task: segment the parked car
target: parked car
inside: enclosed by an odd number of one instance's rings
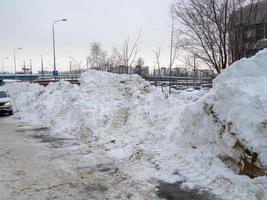
[[[201,86],[201,90],[205,91],[209,91],[212,87],[212,84],[202,84]]]
[[[5,91],[1,91],[0,89],[0,113],[8,113],[9,115],[13,115],[13,109],[11,104],[11,100],[8,95]]]

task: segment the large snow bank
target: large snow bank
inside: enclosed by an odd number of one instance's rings
[[[56,83],[52,83],[46,88],[37,84],[25,83],[18,83],[10,84],[6,86],[9,93],[13,100],[14,106],[15,111],[19,111],[17,114],[20,119],[24,122],[35,126],[42,127],[55,127],[58,132],[66,132],[66,131],[74,128],[74,124],[78,122],[80,114],[80,107],[75,103],[80,97],[79,88],[77,85],[73,85],[67,82],[62,82]]]
[[[234,63],[220,74],[214,81],[213,88],[209,93],[199,100],[186,108],[183,113],[181,134],[177,135],[177,142],[183,145],[188,145],[201,151],[233,161],[244,170],[252,176],[262,174],[257,167],[267,166],[267,64],[267,50],[263,50],[253,57],[248,59],[243,59]],[[252,172],[247,172],[245,168],[252,167]],[[250,165],[244,166],[247,164],[255,164],[255,166]]]
[[[14,102],[14,106],[17,110],[16,114],[22,122],[39,127],[48,127],[53,130],[50,132],[59,136],[70,137],[75,137],[81,139],[82,143],[88,144],[94,153],[89,154],[94,158],[88,160],[92,163],[98,162],[102,159],[110,159],[127,166],[120,168],[126,173],[130,174],[136,179],[142,182],[152,177],[156,176],[158,179],[172,176],[173,168],[177,167],[171,163],[170,167],[166,162],[160,167],[161,159],[168,161],[176,152],[170,153],[169,138],[179,130],[179,121],[180,113],[186,105],[188,101],[194,100],[193,96],[189,94],[183,96],[183,98],[177,98],[176,94],[173,97],[163,94],[160,89],[150,86],[149,82],[136,75],[121,75],[91,70],[82,74],[80,81],[80,86],[70,84],[66,82],[53,83],[46,87],[27,83],[16,83],[6,86],[8,91]],[[157,168],[169,169],[164,172]]]
[[[109,131],[113,134],[114,131],[127,133],[139,127],[148,125],[162,131],[162,135],[170,132],[164,130],[169,128],[171,130],[177,126],[177,118],[172,119],[174,107],[179,107],[184,105],[190,95],[181,100],[163,95],[160,90],[150,86],[148,82],[136,75],[121,75],[91,70],[81,75],[80,83],[80,87],[63,81],[58,83],[52,83],[45,87],[40,86],[36,84],[24,83],[15,83],[6,86],[14,102],[15,109],[18,110],[17,115],[25,122],[39,127],[42,126],[53,128],[59,134],[82,137],[89,137],[93,134],[99,136]],[[174,130],[169,134],[174,134]]]
[[[21,121],[38,126],[46,126],[53,129],[52,133],[80,138],[82,142],[88,145],[91,153],[87,155],[89,160],[84,165],[89,166],[104,160],[115,162],[121,172],[128,175],[143,188],[150,184],[150,192],[155,185],[157,180],[172,181],[183,181],[189,186],[195,186],[207,188],[212,192],[229,200],[265,200],[267,179],[260,177],[253,180],[245,176],[239,176],[225,166],[217,156],[222,154],[237,158],[241,155],[231,147],[236,143],[237,139],[243,144],[255,151],[264,153],[264,141],[259,139],[254,143],[244,140],[249,134],[237,130],[239,124],[243,131],[243,126],[248,127],[252,130],[256,130],[255,119],[262,119],[260,115],[253,114],[258,104],[249,105],[253,94],[262,95],[259,88],[255,90],[250,81],[241,81],[249,78],[243,76],[238,78],[234,76],[223,78],[227,72],[234,69],[234,65],[222,75],[216,79],[213,90],[202,99],[197,101],[203,93],[196,93],[184,92],[170,96],[162,94],[160,89],[152,87],[140,77],[135,75],[120,75],[90,70],[82,75],[80,87],[64,82],[54,83],[45,88],[34,84],[16,83],[6,86],[13,100],[17,110],[16,115],[20,117]],[[239,123],[243,112],[252,113],[254,116],[252,121],[245,118],[252,125]],[[231,122],[228,129],[235,130],[230,132],[222,128],[226,122]],[[173,144],[174,136],[180,145]],[[252,60],[243,60],[244,65]],[[262,132],[254,133],[259,135],[265,131],[261,128]],[[238,83],[238,85],[230,84],[232,82]],[[196,101],[187,107],[188,103]],[[224,131],[220,137],[220,130]],[[264,108],[258,111],[263,113]],[[257,80],[257,76],[251,78]],[[244,98],[239,99],[243,94]],[[222,78],[224,83],[220,83]],[[144,190],[144,194],[149,190]]]

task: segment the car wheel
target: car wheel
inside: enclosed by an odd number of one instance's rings
[[[12,109],[9,113],[9,115],[13,115],[13,111]]]

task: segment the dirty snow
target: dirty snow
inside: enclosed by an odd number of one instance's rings
[[[16,83],[6,86],[14,102],[19,120],[37,127],[49,127],[53,129],[53,133],[57,135],[79,139],[84,144],[88,144],[94,153],[88,156],[88,162],[95,162],[99,159],[107,159],[115,162],[121,171],[131,177],[132,181],[139,183],[144,191],[151,191],[159,181],[173,182],[182,181],[184,188],[202,188],[226,200],[262,200],[267,199],[267,177],[260,177],[252,179],[247,176],[242,176],[226,166],[218,156],[225,155],[238,159],[239,153],[232,148],[238,140],[253,152],[257,152],[262,165],[266,165],[266,135],[267,91],[265,87],[267,82],[266,60],[267,50],[259,53],[256,57],[249,59],[244,59],[234,64],[214,80],[214,88],[207,94],[200,92],[184,92],[170,96],[162,94],[160,90],[150,86],[148,82],[135,75],[120,75],[90,70],[82,75],[80,87],[65,82],[53,83],[45,88],[38,85],[27,83]],[[136,194],[135,199],[143,199],[141,194]],[[213,111],[208,116],[208,111]]]
[[[261,52],[251,59],[243,59],[235,63],[224,71],[222,74],[215,79],[213,89],[203,98],[196,103],[187,107],[184,112],[183,124],[183,133],[185,137],[183,141],[199,147],[208,148],[216,155],[223,153],[228,155],[235,156],[232,148],[235,144],[237,139],[245,145],[249,149],[258,153],[261,161],[263,165],[267,166],[267,91],[266,87],[267,83],[267,70],[266,66],[267,60],[267,50]],[[208,115],[209,111],[213,112]]]

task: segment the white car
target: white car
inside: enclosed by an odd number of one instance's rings
[[[1,91],[0,89],[0,113],[8,113],[9,115],[13,115],[13,107],[12,109],[11,101],[8,95],[5,91]]]
[[[189,92],[191,92],[195,91],[194,88],[188,88],[184,91]]]

